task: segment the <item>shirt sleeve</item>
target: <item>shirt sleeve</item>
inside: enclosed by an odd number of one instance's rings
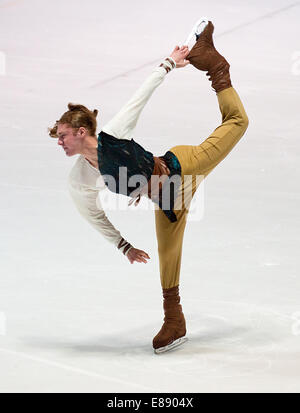
[[[68,187],[70,195],[74,202],[79,213],[109,242],[113,244],[126,256],[131,248],[133,248],[130,243],[125,240],[121,235],[121,234],[112,224],[107,217],[98,196],[99,190],[88,188],[83,185],[74,185],[69,179]]]
[[[105,132],[119,139],[127,139],[131,137],[132,132],[136,126],[137,122],[142,110],[154,91],[162,82],[166,74],[176,66],[175,61],[169,57],[162,62],[160,66],[156,67],[132,97],[121,109],[102,129]]]

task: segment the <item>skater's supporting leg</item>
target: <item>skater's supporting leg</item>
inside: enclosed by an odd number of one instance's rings
[[[160,278],[162,289],[171,288],[179,284],[179,277],[181,264],[182,246],[184,233],[186,222],[187,210],[183,209],[176,214],[177,218],[177,222],[171,223],[161,209],[156,209],[155,212],[156,234],[157,238],[160,269]]]
[[[160,277],[163,295],[163,305],[165,317],[163,326],[153,340],[153,347],[156,352],[162,352],[180,344],[184,343],[186,331],[185,319],[182,311],[182,307],[180,303],[179,288],[179,279],[181,263],[183,237],[186,224],[187,210],[183,209],[177,212],[177,222],[171,223],[160,208],[155,208],[156,231],[158,244],[158,249],[160,268]]]

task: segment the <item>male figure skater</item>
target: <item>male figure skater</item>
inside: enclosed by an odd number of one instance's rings
[[[110,242],[126,255],[130,262],[146,262],[150,257],[146,252],[133,247],[108,220],[97,198],[99,191],[107,187],[112,191],[132,197],[131,203],[138,204],[141,196],[148,196],[155,204],[155,218],[160,268],[160,277],[163,295],[164,323],[160,330],[153,340],[153,348],[156,353],[164,352],[186,342],[186,324],[180,302],[179,285],[183,238],[189,206],[200,182],[197,177],[201,176],[205,178],[226,156],[243,136],[248,126],[248,119],[241,101],[236,91],[232,86],[229,71],[230,66],[224,57],[215,50],[212,36],[214,27],[210,21],[205,28],[194,32],[196,42],[190,52],[187,46],[176,46],[172,53],[157,67],[122,109],[102,129],[96,137],[96,118],[98,110],[90,111],[84,106],[69,104],[68,109],[49,131],[50,136],[58,138],[58,144],[62,146],[68,156],[80,154],[69,176],[70,193],[80,213]],[[222,122],[209,137],[198,145],[181,145],[173,147],[162,156],[157,157],[136,143],[133,139],[129,140],[142,110],[155,89],[160,85],[167,73],[174,69],[186,66],[190,63],[200,71],[206,71],[216,93],[222,117]],[[138,175],[143,178],[138,184],[134,186],[132,179]],[[113,184],[104,180],[108,176],[113,178]],[[126,185],[121,185],[125,178]]]

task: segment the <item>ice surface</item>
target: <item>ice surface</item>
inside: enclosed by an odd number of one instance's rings
[[[300,392],[300,286],[299,237],[300,119],[299,114],[300,74],[300,2],[277,0],[242,2],[236,0],[201,2],[148,1],[36,0],[2,0],[0,4],[0,70],[1,140],[0,167],[1,209],[0,255],[1,263],[0,293],[0,391],[141,392]],[[203,218],[186,226],[180,288],[189,341],[172,353],[154,355],[151,343],[163,320],[161,292],[153,212],[133,207],[127,211],[108,211],[108,216],[129,242],[149,253],[151,260],[146,264],[132,264],[79,216],[67,191],[67,176],[76,159],[67,157],[46,132],[66,109],[69,101],[99,109],[100,129],[131,96],[155,66],[186,38],[195,21],[203,15],[210,17],[215,26],[215,45],[230,63],[232,82],[242,99],[250,121],[246,134],[224,161],[212,172],[202,185]],[[205,75],[191,66],[170,73],[153,95],[142,113],[133,138],[157,156],[176,144],[201,142],[219,125],[220,117],[216,98]]]

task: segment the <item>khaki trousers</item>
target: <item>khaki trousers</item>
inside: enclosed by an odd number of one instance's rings
[[[174,211],[177,218],[177,222],[171,223],[160,208],[156,207],[155,212],[156,233],[157,237],[160,268],[160,277],[162,288],[170,288],[179,285],[183,238],[186,225],[186,221],[189,210],[190,203],[201,181],[220,163],[239,141],[244,134],[248,126],[248,118],[242,103],[237,93],[233,87],[231,87],[217,93],[219,106],[222,116],[222,124],[216,128],[212,134],[199,145],[181,145],[173,147],[169,150],[177,156],[181,166],[181,185],[175,203]]]

